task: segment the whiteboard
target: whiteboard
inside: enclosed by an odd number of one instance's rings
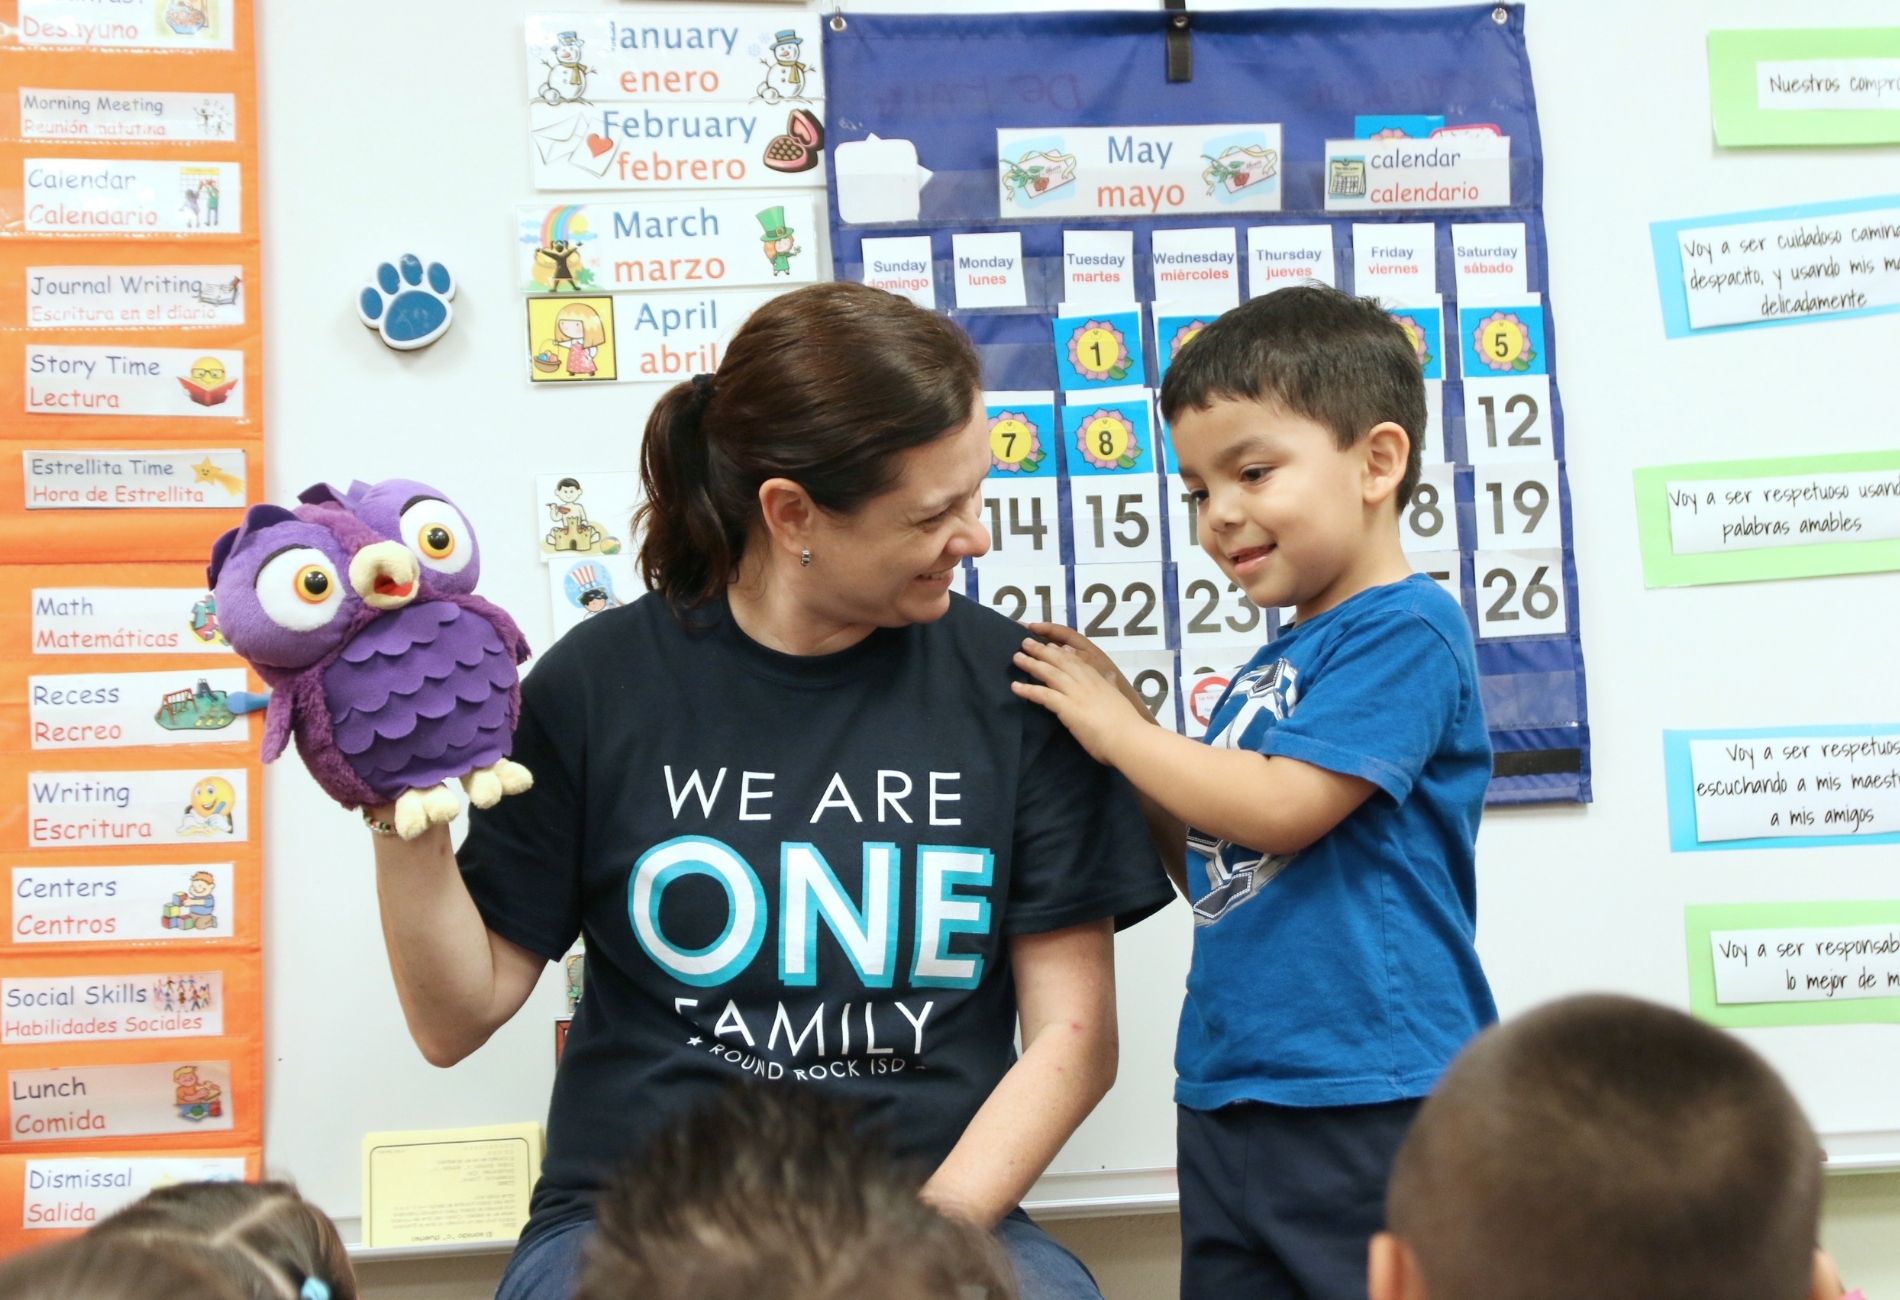
[[[1687,1005],[1682,906],[1702,902],[1895,897],[1896,853],[1877,848],[1669,854],[1661,729],[1900,720],[1891,648],[1900,637],[1900,580],[1890,575],[1663,591],[1643,590],[1630,473],[1636,465],[1895,446],[1891,398],[1900,316],[1664,340],[1648,249],[1648,221],[1900,191],[1900,149],[1716,152],[1709,127],[1704,46],[1707,28],[1817,22],[1816,7],[1787,0],[1530,0],[1527,28],[1543,131],[1552,310],[1565,408],[1595,761],[1595,805],[1489,812],[1480,839],[1480,949],[1506,1016],[1564,992],[1605,988]],[[612,384],[532,392],[519,367],[522,310],[512,268],[513,205],[535,201],[522,137],[521,18],[531,11],[625,8],[598,0],[539,5],[408,0],[378,9],[375,34],[319,5],[259,4],[269,488],[277,501],[318,480],[412,476],[447,490],[489,539],[535,525],[534,474],[632,468],[652,388]],[[543,1119],[562,995],[552,970],[520,1015],[471,1059],[445,1072],[425,1064],[405,1033],[382,951],[367,834],[288,761],[267,774],[267,1162],[343,1221],[360,1213],[360,1140],[365,1131]],[[1123,935],[1118,951],[1123,1060],[1118,1085],[1060,1156],[1034,1198],[1057,1211],[1168,1204],[1173,1188],[1172,1046],[1191,929],[1179,906]],[[1842,1164],[1900,1165],[1900,1035],[1889,1026],[1746,1031],[1788,1078]],[[410,251],[448,265],[460,281],[452,331],[418,354],[386,350],[356,321],[354,295],[376,263]],[[549,643],[546,579],[526,547],[488,543],[479,591],[512,611],[535,647]],[[1004,11],[1059,6],[1059,0],[881,0],[880,11]],[[1892,0],[1834,0],[1824,19],[1838,25],[1893,23]],[[1151,9],[1147,0],[1097,0],[1101,8]]]

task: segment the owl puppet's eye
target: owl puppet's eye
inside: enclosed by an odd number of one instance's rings
[[[448,574],[458,573],[466,567],[473,554],[472,537],[466,522],[455,508],[447,502],[436,498],[421,498],[407,506],[400,517],[399,526],[403,541],[432,571]]]
[[[263,611],[274,623],[294,631],[310,631],[325,626],[335,616],[342,602],[343,586],[339,581],[334,563],[319,550],[309,547],[292,547],[273,555],[259,570],[255,584],[256,596]]]

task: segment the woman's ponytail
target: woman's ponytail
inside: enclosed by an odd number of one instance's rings
[[[644,499],[635,516],[635,532],[641,539],[638,564],[645,584],[677,608],[690,610],[722,595],[744,547],[744,530],[722,510],[714,464],[719,454],[707,436],[707,413],[718,397],[714,376],[701,375],[668,389],[650,413],[642,443],[641,468]]]

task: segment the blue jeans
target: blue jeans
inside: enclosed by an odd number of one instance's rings
[[[1084,1264],[1037,1225],[1019,1208],[999,1224],[994,1235],[1009,1257],[1016,1274],[1021,1300],[1102,1300],[1100,1291]],[[580,1220],[553,1231],[518,1249],[509,1262],[495,1300],[568,1300],[581,1272],[583,1243],[593,1228],[592,1220]]]

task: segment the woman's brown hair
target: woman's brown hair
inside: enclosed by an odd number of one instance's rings
[[[643,501],[635,520],[643,537],[638,560],[646,585],[683,610],[718,599],[732,579],[758,515],[757,489],[768,479],[782,477],[798,483],[822,510],[846,515],[895,484],[898,454],[944,435],[969,421],[980,380],[978,360],[966,336],[945,318],[885,291],[854,283],[822,283],[785,294],[760,306],[735,335],[715,374],[676,385],[661,397],[647,421],[642,450]]]

